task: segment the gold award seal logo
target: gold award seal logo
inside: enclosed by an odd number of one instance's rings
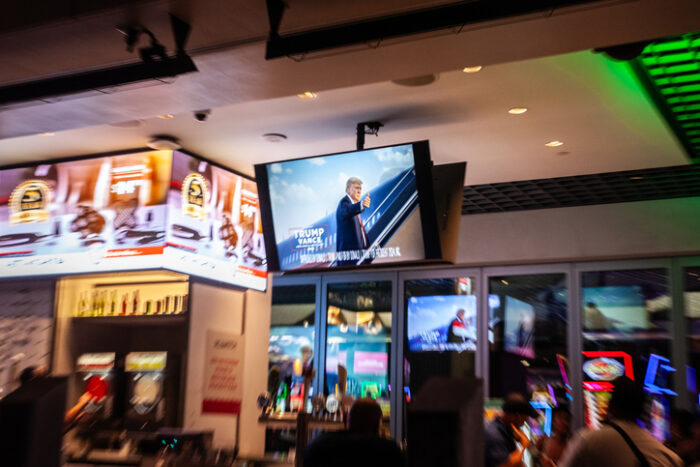
[[[21,183],[11,193],[9,206],[10,210],[9,222],[12,224],[23,223],[42,222],[47,220],[50,216],[48,209],[50,193],[50,188],[48,184],[41,180],[29,180]]]
[[[182,210],[184,215],[203,220],[206,219],[205,203],[207,198],[207,187],[205,178],[200,173],[191,173],[184,178],[182,186]]]

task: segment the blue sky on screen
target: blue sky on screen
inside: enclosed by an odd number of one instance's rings
[[[409,299],[408,310],[407,330],[409,338],[421,333],[430,331],[436,328],[449,325],[452,320],[456,315],[456,311],[461,308],[465,310],[465,319],[471,317],[476,319],[476,295],[447,295],[445,296],[432,296],[412,297]]]
[[[328,214],[334,213],[340,200],[345,194],[346,180],[351,177],[359,177],[363,182],[363,194],[399,172],[414,165],[412,144],[392,147],[367,150],[355,153],[350,153],[275,163],[267,166],[274,228],[277,242],[288,238],[290,229],[308,227]]]

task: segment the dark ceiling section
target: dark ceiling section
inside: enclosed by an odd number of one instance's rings
[[[462,215],[565,207],[687,197],[700,196],[700,165],[684,165],[679,166],[615,172],[578,176],[467,186],[463,189]]]
[[[296,33],[283,35],[279,35],[279,28],[283,20],[285,4],[282,0],[267,0],[267,4],[270,27],[270,33],[267,44],[266,59],[271,59],[370,42],[452,28],[460,28],[466,25],[518,16],[588,3],[597,3],[591,0],[532,0],[516,2],[508,1],[480,0],[464,1],[387,16]]]

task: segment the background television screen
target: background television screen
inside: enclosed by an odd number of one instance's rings
[[[408,302],[407,331],[410,352],[431,351],[475,351],[477,340],[476,295],[446,295],[444,296],[429,296],[411,297]],[[456,323],[458,310],[464,310],[463,318]]]
[[[506,295],[505,306],[505,350],[527,358],[535,358],[534,344],[535,338],[534,334],[535,328],[535,310],[530,304]]]
[[[414,261],[441,257],[434,210],[428,142],[416,143],[286,161],[256,166],[256,174],[260,187],[260,196],[270,269],[289,270]],[[362,181],[360,201],[352,200],[346,192],[347,182],[352,176]],[[359,210],[368,194],[370,206]]]
[[[636,329],[650,329],[650,324],[646,306],[646,299],[640,286],[606,286],[604,287],[584,287],[582,296],[583,300],[582,306],[585,330],[596,331],[630,331]]]

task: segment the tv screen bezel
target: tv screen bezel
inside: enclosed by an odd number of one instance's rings
[[[255,179],[258,184],[258,192],[261,216],[267,259],[268,272],[283,272],[287,273],[300,272],[299,270],[286,270],[280,269],[280,265],[276,235],[273,224],[273,216],[269,189],[268,168],[271,164],[338,156],[349,156],[355,153],[380,149],[411,145],[413,151],[414,165],[418,195],[418,205],[421,222],[421,228],[423,239],[424,257],[420,259],[400,260],[390,263],[381,263],[381,266],[416,263],[420,262],[442,260],[442,255],[435,206],[435,198],[433,189],[432,168],[433,164],[430,158],[429,140],[422,140],[363,149],[289,159],[281,161],[276,161],[254,165]],[[379,267],[379,265],[371,264],[348,266],[337,266],[326,268],[304,268],[303,271],[315,270],[320,271]]]

